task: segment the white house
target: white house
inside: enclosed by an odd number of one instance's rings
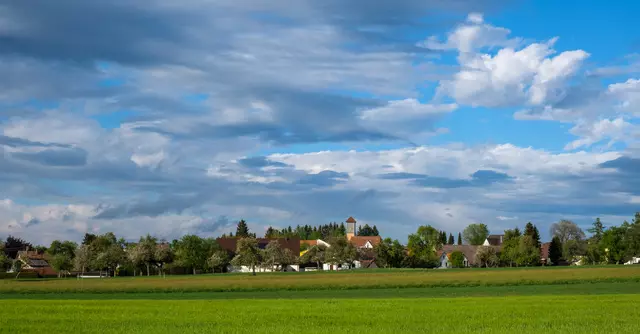
[[[627,265],[640,264],[640,257],[634,257],[629,261],[625,262],[624,265]]]

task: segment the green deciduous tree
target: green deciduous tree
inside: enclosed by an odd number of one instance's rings
[[[176,242],[175,256],[180,265],[192,269],[193,274],[195,275],[197,270],[203,268],[207,259],[206,249],[204,240],[200,237],[196,235],[186,235]]]
[[[380,243],[374,247],[374,252],[376,256],[376,262],[379,266],[383,267],[392,268],[400,268],[402,264],[404,257],[404,248],[398,240],[393,240],[390,238],[386,238]]]
[[[263,259],[262,263],[265,268],[269,268],[272,271],[276,271],[278,266],[281,264],[284,256],[283,250],[280,244],[277,240],[271,240],[267,245],[263,251],[262,258]]]
[[[512,266],[517,263],[517,261],[519,254],[519,249],[521,234],[520,230],[516,227],[515,229],[505,230],[503,239],[502,250],[500,254],[500,258],[502,262],[506,265]]]
[[[214,252],[213,253],[208,259],[208,264],[209,266],[213,271],[215,273],[217,269],[220,269],[220,272],[223,272],[224,267],[226,267],[229,263],[229,259],[227,251],[219,250]]]
[[[337,265],[347,264],[350,268],[357,257],[357,252],[355,246],[344,238],[339,237],[331,240],[330,243],[331,246],[327,248],[324,255],[326,263]]]
[[[316,263],[318,271],[323,269],[320,264],[323,260],[324,262],[326,247],[322,245],[314,245],[309,248],[307,252],[303,254],[300,258],[300,263]]]
[[[231,260],[231,264],[237,267],[247,266],[251,268],[253,276],[256,274],[255,268],[262,262],[261,254],[261,250],[259,249],[257,240],[254,238],[242,238],[237,241],[236,249],[236,253],[235,257]]]
[[[561,220],[560,222],[552,224],[550,229],[551,235],[559,239],[563,246],[563,256],[566,260],[570,260],[579,255],[584,255],[586,250],[585,234],[576,224],[568,220]]]
[[[463,233],[463,237],[466,242],[471,245],[482,245],[486,239],[489,234],[488,226],[484,224],[470,224],[464,229]]]
[[[483,267],[494,267],[499,263],[499,259],[495,248],[490,246],[480,246],[476,252],[475,257],[475,261],[478,266]]]
[[[603,233],[602,240],[602,245],[604,249],[608,262],[618,264],[623,261],[627,252],[628,244],[626,241],[627,235],[626,235],[628,227],[624,227],[624,223],[622,227],[612,227],[608,229]]]
[[[540,249],[536,243],[533,236],[525,234],[519,238],[518,256],[515,262],[520,266],[534,266],[539,264],[540,258]]]
[[[455,251],[451,253],[450,258],[450,262],[453,268],[463,268],[464,266],[464,258],[465,260],[464,254],[460,251]]]
[[[157,244],[154,254],[154,260],[159,269],[159,274],[163,276],[165,265],[169,264],[173,262],[175,256],[173,250],[169,244],[165,242],[162,242]]]
[[[90,249],[89,245],[83,244],[75,250],[74,265],[74,269],[81,271],[82,275],[84,275],[85,270],[90,266],[92,259],[91,249]]]
[[[413,255],[418,255],[435,254],[436,251],[440,249],[442,245],[440,237],[440,233],[436,229],[429,225],[425,226],[420,226],[416,233],[409,235],[407,247],[410,254]]]
[[[147,276],[150,276],[150,268],[152,264],[156,263],[155,258],[154,258],[157,246],[157,238],[156,238],[148,234],[144,237],[141,237],[138,244],[139,250],[141,254],[142,259],[142,263],[146,266],[146,270]]]
[[[98,268],[112,270],[114,278],[116,275],[116,269],[118,265],[122,263],[126,258],[125,252],[122,247],[119,243],[114,243],[98,254],[95,261],[98,267]]]

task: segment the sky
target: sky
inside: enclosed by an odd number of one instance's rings
[[[550,224],[569,218],[586,229],[597,216],[608,226],[620,224],[640,209],[640,24],[636,23],[640,3],[601,1],[464,0],[448,1],[418,0],[371,1],[359,0],[185,0],[177,2],[154,0],[33,0],[0,2],[0,237],[12,235],[45,245],[56,239],[80,240],[84,233],[113,232],[131,241],[147,233],[170,240],[189,233],[213,237],[233,230],[241,218],[259,235],[269,226],[317,225],[353,217],[361,224],[376,224],[382,236],[406,241],[407,235],[426,223],[455,235],[471,223],[486,223],[494,234],[532,221],[548,241]]]

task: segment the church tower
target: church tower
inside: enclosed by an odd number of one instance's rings
[[[346,234],[347,240],[351,240],[351,238],[355,236],[356,230],[356,221],[353,217],[349,217],[346,221]]]

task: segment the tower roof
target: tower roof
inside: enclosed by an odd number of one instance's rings
[[[349,217],[346,221],[348,223],[356,223],[356,221],[353,217]]]

